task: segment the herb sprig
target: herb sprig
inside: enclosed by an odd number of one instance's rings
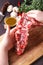
[[[19,8],[19,12],[27,12],[31,10],[35,10],[33,9],[38,10],[39,10],[43,11],[43,0],[24,0],[24,1]]]

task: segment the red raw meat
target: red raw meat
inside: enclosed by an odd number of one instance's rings
[[[17,54],[20,55],[23,53],[28,43],[28,41],[29,31],[32,25],[37,25],[35,26],[39,25],[43,25],[41,24],[37,21],[35,19],[31,18],[28,16],[30,14],[23,13],[21,18],[20,21],[17,22],[15,34],[15,38],[17,42],[16,45]]]

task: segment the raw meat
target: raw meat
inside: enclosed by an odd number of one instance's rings
[[[20,55],[23,53],[28,43],[28,41],[29,31],[32,26],[33,25],[37,25],[35,26],[40,25],[41,25],[39,22],[32,18],[31,19],[28,15],[30,14],[24,13],[23,13],[21,18],[20,21],[17,22],[15,34],[15,38],[17,42],[16,45],[17,54]]]

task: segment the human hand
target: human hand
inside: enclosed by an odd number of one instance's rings
[[[7,51],[11,49],[14,45],[13,43],[15,43],[14,36],[14,27],[11,31],[10,28],[7,24],[7,29],[5,34],[4,35],[2,42],[0,43],[0,47],[6,49]]]
[[[30,15],[27,16],[34,18],[38,21],[43,23],[43,11],[36,10],[32,10],[26,13]]]

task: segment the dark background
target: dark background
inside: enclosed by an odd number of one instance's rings
[[[17,6],[18,1],[20,1],[20,3],[24,1],[22,0],[0,0],[0,11],[1,9],[2,8],[4,3],[8,1],[10,2],[10,4],[14,5],[12,6]],[[0,35],[2,35],[5,31],[4,27],[3,26],[3,19],[2,22],[0,24]],[[5,13],[6,17],[8,14],[9,13]]]
[[[0,11],[4,3],[8,1],[14,6],[16,6],[18,2],[18,1],[23,2],[23,0],[0,0]],[[30,65],[43,65],[43,56],[41,57],[33,63]],[[5,32],[3,20],[2,20],[0,24],[0,35],[1,35]],[[8,15],[7,12],[6,15]]]

